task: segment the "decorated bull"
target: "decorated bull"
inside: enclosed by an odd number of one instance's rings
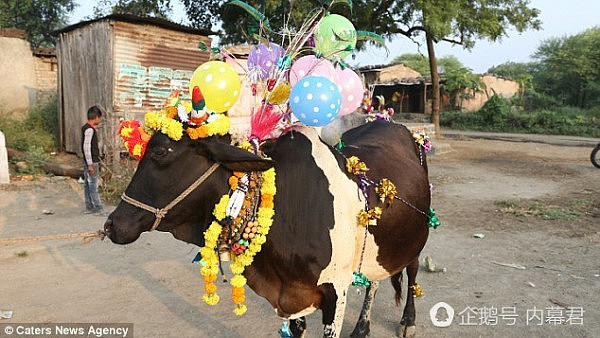
[[[140,203],[121,202],[108,218],[104,227],[106,234],[114,243],[125,244],[135,241],[141,233],[152,229],[155,224],[158,231],[171,232],[177,239],[203,247],[205,243],[204,233],[215,218],[213,208],[230,188],[228,181],[234,172],[254,172],[274,168],[277,176],[273,222],[264,244],[244,273],[248,286],[259,295],[267,299],[281,318],[291,319],[291,331],[298,338],[305,328],[304,316],[318,309],[323,311],[324,337],[338,337],[342,326],[348,288],[353,280],[353,272],[358,270],[371,281],[378,281],[391,276],[397,300],[401,299],[399,278],[406,267],[409,287],[401,323],[411,332],[415,325],[414,294],[419,291],[416,282],[419,255],[428,237],[428,218],[424,211],[429,211],[430,197],[426,163],[410,132],[404,126],[382,121],[376,121],[345,132],[342,138],[346,146],[339,151],[321,141],[316,131],[308,127],[290,131],[274,141],[265,143],[262,148],[269,161],[231,145],[229,136],[215,136],[193,140],[185,134],[178,142],[159,132],[151,138],[136,172],[125,192],[126,196]],[[365,228],[356,219],[365,206],[358,177],[347,172],[345,159],[355,155],[369,165],[369,178],[376,181],[386,178],[395,183],[398,193],[396,201],[385,208],[374,191],[370,192],[368,203],[384,208],[376,225]],[[164,214],[157,211],[169,205],[201,177],[205,180]],[[365,333],[369,322],[362,322],[357,332]],[[139,205],[156,207],[155,214]],[[215,171],[205,175],[211,167]]]
[[[267,300],[285,322],[280,334],[284,337],[302,337],[306,328],[305,315],[320,309],[323,315],[324,337],[340,337],[349,285],[367,286],[367,292],[361,315],[352,336],[363,337],[369,333],[369,313],[378,282],[391,276],[397,304],[401,299],[402,270],[407,270],[408,288],[405,308],[401,319],[402,335],[409,336],[415,333],[414,297],[423,294],[416,280],[419,254],[427,241],[429,226],[437,226],[437,220],[430,207],[430,195],[425,154],[426,144],[424,135],[414,137],[405,127],[388,121],[387,116],[349,130],[341,135],[333,133],[335,146],[327,145],[316,129],[358,109],[363,102],[364,88],[360,76],[343,64],[340,58],[350,54],[360,36],[374,38],[374,34],[359,33],[346,18],[319,8],[289,40],[287,49],[272,43],[260,43],[249,55],[247,75],[254,104],[247,108],[251,114],[249,142],[234,147],[229,132],[230,119],[224,113],[233,107],[242,90],[237,72],[225,62],[211,61],[199,66],[190,82],[191,103],[183,102],[178,91],[169,97],[160,111],[147,113],[143,124],[130,120],[123,122],[119,132],[132,156],[141,161],[119,204],[105,222],[104,231],[114,243],[125,244],[135,241],[142,232],[155,230],[169,232],[176,238],[200,246],[198,261],[205,284],[202,298],[208,305],[216,305],[220,299],[215,282],[222,263],[229,261],[234,309],[237,315],[245,314],[245,285]],[[230,2],[242,6],[262,22],[262,30],[269,31],[268,21],[250,6],[238,0]],[[302,55],[308,48],[311,35],[315,44],[315,55]],[[234,58],[221,48],[221,54]]]

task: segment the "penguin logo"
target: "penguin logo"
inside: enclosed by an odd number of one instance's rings
[[[451,325],[454,318],[454,309],[448,304],[444,302],[438,302],[431,308],[429,312],[431,321],[435,327],[447,327]],[[439,309],[445,309],[446,313],[444,317],[443,311],[440,313]]]

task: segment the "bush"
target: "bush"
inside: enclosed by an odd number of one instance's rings
[[[138,161],[125,158],[126,159],[121,159],[120,165],[120,169],[118,173],[112,171],[103,164],[103,170],[101,172],[102,182],[99,187],[99,192],[102,200],[109,204],[116,205],[120,202],[122,193],[124,192],[132,178],[139,163]]]
[[[42,174],[45,172],[42,168],[44,164],[48,159],[46,153],[42,147],[36,146],[32,146],[25,152],[23,160],[27,161],[27,166],[23,169],[19,169],[19,174],[31,174],[33,175],[38,174]]]
[[[497,95],[493,95],[476,114],[480,116],[485,124],[494,126],[499,125],[505,123],[507,117],[511,112],[511,104],[510,100],[509,100]]]
[[[531,111],[543,109],[554,109],[562,105],[559,100],[549,95],[532,90],[527,90],[524,94],[522,101],[523,107],[527,111]]]
[[[30,149],[37,147],[41,148],[47,152],[56,150],[56,144],[58,136],[58,122],[56,96],[49,103],[41,106],[37,106],[30,108],[25,119],[21,120],[7,117],[0,118],[0,129],[5,134],[7,146],[8,147],[27,152]]]
[[[440,115],[440,122],[442,126],[461,130],[473,130],[486,131],[532,133],[581,136],[590,137],[600,137],[600,107],[587,110],[568,106],[527,112],[510,106],[509,100],[494,96],[477,112],[445,112]]]

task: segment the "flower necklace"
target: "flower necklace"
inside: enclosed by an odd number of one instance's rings
[[[232,286],[232,300],[235,305],[234,313],[241,316],[247,311],[247,307],[243,304],[245,300],[245,291],[246,279],[243,275],[245,268],[253,263],[255,255],[261,250],[262,244],[266,243],[267,235],[273,222],[274,210],[273,198],[276,192],[275,179],[275,169],[272,168],[262,173],[262,184],[260,188],[260,204],[254,221],[248,222],[241,238],[231,246],[230,252],[231,258],[230,269],[234,275],[230,282]],[[235,193],[239,191],[239,182],[243,180],[245,176],[249,179],[249,174],[234,172],[233,176],[228,180],[234,194],[225,194],[215,206],[213,213],[216,219],[205,232],[205,246],[200,249],[201,261],[201,272],[205,282],[205,293],[202,298],[208,305],[216,305],[219,301],[219,297],[216,292],[217,288],[214,283],[217,278],[219,260],[218,253],[219,238],[223,232],[223,225],[230,226],[236,213],[235,209]]]

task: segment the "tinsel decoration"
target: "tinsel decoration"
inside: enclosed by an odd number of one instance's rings
[[[419,284],[415,284],[410,287],[413,291],[413,297],[416,298],[420,297],[424,295],[424,291],[423,291],[421,286]]]
[[[381,203],[385,203],[387,199],[390,206],[392,205],[394,197],[396,196],[397,192],[396,186],[388,179],[387,178],[383,178],[380,182],[378,186],[375,187],[375,191],[379,196]]]
[[[348,172],[354,175],[365,174],[369,169],[364,162],[359,159],[358,157],[354,156],[352,156],[346,160],[346,168]]]
[[[382,209],[380,207],[376,207],[368,210],[361,210],[357,216],[359,224],[364,227],[372,226],[376,226],[377,225],[377,221],[381,218],[382,213]]]
[[[441,224],[438,218],[435,213],[435,210],[432,208],[430,208],[429,212],[429,216],[428,227],[436,229],[437,227],[441,225]]]
[[[352,285],[355,286],[361,286],[370,287],[371,283],[368,279],[363,273],[359,272],[353,272],[353,276]]]

